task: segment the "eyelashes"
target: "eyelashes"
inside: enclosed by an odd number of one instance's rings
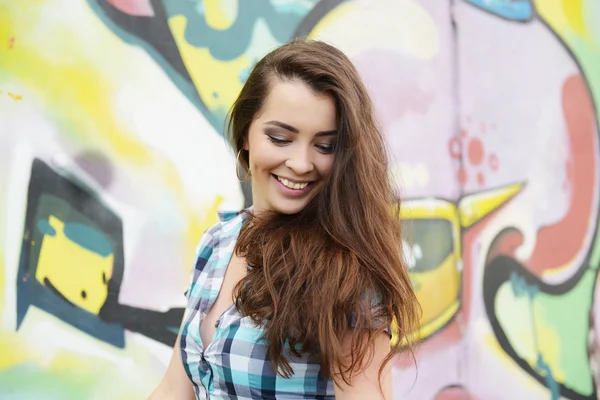
[[[290,142],[291,141],[287,140],[280,139],[270,135],[267,135],[268,139],[273,143],[280,145],[284,145],[290,143]]]
[[[266,134],[268,140],[278,146],[284,146],[292,142],[293,141],[277,138],[277,137]],[[334,144],[333,143],[331,144],[315,145],[316,148],[321,152],[325,154],[330,154],[333,152],[334,148]]]
[[[332,144],[330,145],[318,145],[317,148],[322,152],[326,154],[330,154],[332,153],[334,149],[334,145]]]

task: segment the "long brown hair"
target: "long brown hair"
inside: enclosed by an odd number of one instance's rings
[[[257,63],[230,112],[228,134],[236,154],[242,148],[251,124],[261,111],[269,93],[270,85],[279,80],[296,80],[306,83],[315,93],[330,95],[336,103],[337,133],[334,153],[334,164],[323,188],[304,210],[294,215],[286,215],[269,212],[257,216],[250,213],[236,244],[236,254],[245,258],[252,268],[235,289],[236,306],[240,312],[266,328],[265,337],[271,362],[279,375],[289,377],[293,373],[286,354],[297,356],[306,353],[319,357],[322,375],[349,383],[351,376],[360,371],[374,345],[376,336],[395,322],[399,339],[391,349],[379,371],[380,378],[385,365],[405,344],[410,348],[410,337],[417,329],[420,309],[402,258],[399,196],[388,180],[388,159],[385,143],[375,117],[369,95],[352,63],[341,51],[323,42],[295,39],[274,50]],[[342,340],[348,333],[352,338],[352,352],[349,358],[342,350]],[[248,152],[242,151],[239,162],[248,170]]]

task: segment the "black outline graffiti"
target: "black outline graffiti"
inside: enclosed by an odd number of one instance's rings
[[[540,292],[552,295],[559,295],[568,292],[577,282],[574,278],[580,279],[590,269],[582,267],[576,275],[563,284],[551,285],[542,281],[516,260],[508,256],[500,255],[486,262],[483,279],[483,298],[487,316],[497,340],[502,349],[526,372],[546,388],[545,378],[532,368],[528,362],[517,354],[501,326],[495,313],[495,303],[497,292],[506,282],[510,282],[510,273],[516,273],[530,285],[534,284],[540,288]],[[596,400],[596,387],[593,383],[593,391],[589,396],[585,396],[565,386],[557,381],[561,395],[574,400]],[[587,348],[587,340],[581,344]],[[595,383],[593,373],[590,378]],[[598,269],[594,274],[598,276]]]
[[[131,34],[137,38],[142,38],[147,43],[178,73],[187,81],[192,82],[191,78],[181,56],[174,38],[167,22],[167,14],[161,0],[149,0],[154,11],[154,16],[135,16],[124,13],[110,3],[109,1],[95,0],[94,2],[106,15],[110,20],[122,30]],[[152,32],[152,35],[142,35],[147,32]]]
[[[17,332],[30,306],[44,310],[93,337],[120,348],[125,346],[124,329],[138,333],[170,346],[174,346],[185,308],[172,308],[164,312],[139,308],[120,304],[119,297],[125,266],[123,247],[123,232],[121,219],[105,204],[93,195],[93,191],[76,177],[59,174],[39,158],[32,163],[21,255],[17,277]],[[113,274],[108,283],[106,301],[97,316],[82,309],[54,291],[51,285],[47,286],[35,280],[35,270],[29,271],[30,260],[38,260],[40,249],[41,237],[37,239],[38,246],[33,243],[36,236],[35,220],[36,212],[42,194],[49,194],[66,202],[75,210],[96,223],[100,229],[114,241],[114,257]]]
[[[591,244],[585,257],[576,273],[564,282],[554,285],[547,284],[532,273],[524,266],[516,260],[510,257],[502,255],[486,260],[484,271],[482,289],[485,309],[493,331],[501,347],[521,368],[546,388],[544,377],[539,375],[529,364],[526,360],[520,358],[511,345],[495,314],[495,301],[497,292],[502,285],[510,280],[510,273],[516,273],[525,280],[527,284],[534,284],[539,287],[541,292],[551,295],[561,295],[570,291],[593,266],[590,265],[590,259],[594,244],[599,234],[599,228],[597,223],[596,228],[590,242]],[[581,77],[587,90],[596,119],[595,124],[596,134],[600,136],[600,125],[597,117],[598,113],[597,99],[594,98],[590,85],[579,60],[564,40],[538,12],[532,3],[533,19],[540,22],[560,44],[564,51],[569,55]],[[591,400],[597,398],[596,377],[591,373],[593,392],[590,396],[585,396],[566,387],[562,383],[558,382],[561,395],[574,400]],[[495,245],[507,232],[517,230],[514,228],[508,228],[497,234],[489,249],[494,249]],[[591,304],[593,304],[596,296],[595,289],[591,291]],[[594,283],[597,280],[600,268],[597,268],[594,273]],[[587,332],[591,330],[591,322],[588,317]],[[587,348],[587,341],[581,344]],[[505,19],[500,16],[493,14],[497,18]],[[529,22],[509,20],[511,22]],[[480,11],[487,12],[477,7]],[[596,157],[600,157],[599,152]]]

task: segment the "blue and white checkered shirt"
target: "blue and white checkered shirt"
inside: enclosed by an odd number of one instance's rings
[[[196,260],[190,287],[187,293],[188,302],[180,333],[181,337],[180,343],[183,366],[192,383],[198,399],[334,399],[334,382],[322,378],[320,364],[318,359],[313,360],[307,356],[299,358],[286,354],[295,374],[290,378],[284,378],[276,375],[266,354],[266,347],[263,339],[264,327],[255,325],[251,319],[240,314],[234,305],[230,306],[217,321],[214,335],[211,342],[205,349],[200,336],[200,326],[208,311],[216,300],[219,292],[241,228],[246,217],[245,213],[219,213],[220,222],[209,229],[203,236],[197,249]]]

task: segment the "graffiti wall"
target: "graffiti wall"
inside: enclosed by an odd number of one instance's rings
[[[597,233],[599,198],[600,4],[595,0],[168,0],[22,0],[0,2],[0,329],[0,399],[146,399],[166,368],[182,315],[195,245],[220,209],[238,209],[251,203],[250,190],[236,179],[235,160],[223,138],[225,116],[255,62],[274,47],[296,36],[324,39],[340,48],[353,59],[373,98],[391,150],[391,175],[402,193],[405,254],[415,290],[423,308],[417,369],[400,357],[393,363],[396,400],[597,399],[600,374],[600,239]]]

